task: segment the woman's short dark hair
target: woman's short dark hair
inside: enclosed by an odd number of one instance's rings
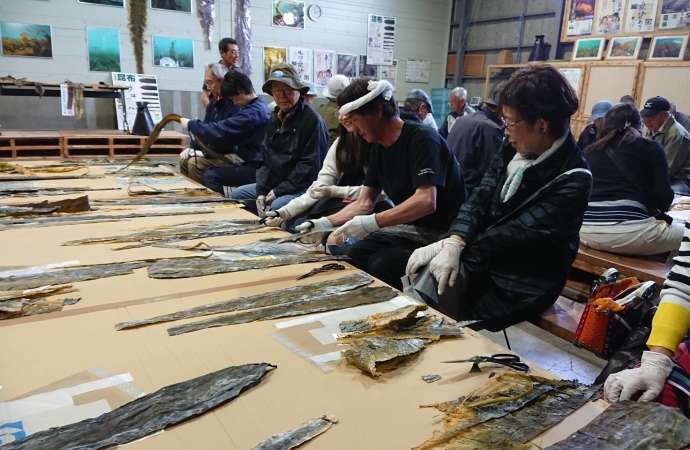
[[[224,98],[226,98],[241,94],[249,94],[254,93],[253,85],[249,77],[238,71],[230,70],[225,76],[221,86],[221,93]]]
[[[597,140],[586,148],[587,153],[594,152],[606,149],[610,147],[617,147],[621,145],[628,144],[641,135],[640,131],[642,127],[641,118],[639,112],[634,104],[624,103],[619,103],[611,108],[606,114],[603,119],[603,124],[597,133]]]
[[[500,107],[506,106],[516,109],[522,119],[532,124],[541,118],[549,124],[549,134],[554,138],[558,138],[568,130],[571,116],[578,110],[579,104],[577,96],[570,84],[556,68],[550,65],[541,65],[533,65],[515,72],[511,77],[502,87],[499,96]]]
[[[363,115],[372,115],[377,113],[380,107],[385,118],[390,119],[398,116],[398,107],[392,95],[389,100],[385,100],[381,94],[378,97],[352,112]],[[367,87],[370,80],[358,79],[352,82],[337,98],[338,105],[342,106],[364,96],[370,92]]]

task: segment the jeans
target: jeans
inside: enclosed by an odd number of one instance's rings
[[[239,165],[234,165],[226,164],[219,166],[207,168],[203,173],[203,184],[207,187],[224,195],[224,186],[231,187],[236,187],[246,185],[255,182],[256,176],[256,166],[250,163]]]
[[[238,187],[231,192],[230,199],[237,200],[243,202],[248,208],[254,212],[256,212],[256,206],[255,204],[257,196],[256,189],[256,182]],[[296,193],[286,194],[276,198],[270,205],[270,210],[275,211],[286,205],[287,203],[303,194],[303,192],[298,192]]]

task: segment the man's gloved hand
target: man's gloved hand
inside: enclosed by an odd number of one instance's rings
[[[262,219],[266,216],[266,196],[262,195],[259,195],[256,200],[256,207],[258,216]]]
[[[345,237],[351,236],[359,240],[362,240],[370,234],[381,229],[376,221],[376,214],[372,214],[368,215],[362,215],[356,216],[333,232],[335,237],[341,235]]]
[[[272,190],[266,195],[265,200],[265,204],[267,205],[271,205],[276,198],[276,196],[273,190]]]
[[[184,161],[189,159],[193,157],[202,157],[204,156],[203,152],[199,150],[195,150],[191,148],[186,148],[186,149],[182,151],[179,155],[180,160]]]
[[[465,245],[464,242],[453,237],[449,237],[440,241],[442,244],[439,252],[429,263],[429,271],[438,284],[438,295],[442,295],[448,286],[453,287],[458,276],[460,265],[460,257]]]
[[[280,227],[284,221],[278,212],[270,210],[266,212],[265,218],[264,222],[266,226],[271,227]]]
[[[306,221],[299,225],[295,227],[295,230],[301,233],[316,232],[329,231],[333,229],[333,226],[330,222],[327,217],[322,217],[318,219],[310,220]]]
[[[187,118],[182,117],[180,120],[180,125],[181,125],[183,129],[187,130],[188,128],[188,124],[190,120],[191,119]]]
[[[650,351],[645,351],[642,356],[640,367],[626,370],[610,375],[607,379],[604,385],[604,398],[609,402],[614,403],[620,401],[630,400],[635,393],[644,391],[638,401],[651,401],[657,398],[660,394],[668,377],[672,371],[673,365],[672,359],[661,353]]]
[[[339,186],[331,185],[329,186],[321,184],[313,184],[309,189],[309,194],[313,199],[334,198],[346,198],[348,195],[348,187],[344,186]]]
[[[441,251],[443,240],[441,240],[417,249],[413,252],[408,260],[405,272],[407,276],[411,277],[419,271],[422,267],[427,266],[434,257]]]

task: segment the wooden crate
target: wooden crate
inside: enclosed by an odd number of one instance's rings
[[[3,130],[0,136],[0,158],[20,158],[43,157],[62,157],[62,139],[58,131],[34,131],[12,130]]]
[[[60,132],[63,138],[63,157],[92,157],[96,156],[121,157],[130,157],[137,154],[143,146],[147,137],[141,136],[129,135],[121,132],[108,130],[65,130]],[[187,135],[173,131],[163,131],[159,138],[149,151],[149,155],[177,155],[187,146]]]

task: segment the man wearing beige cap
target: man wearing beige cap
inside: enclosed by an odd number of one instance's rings
[[[276,105],[268,125],[266,145],[263,153],[263,164],[256,172],[256,183],[241,186],[231,192],[230,198],[246,202],[250,207],[255,206],[259,216],[263,218],[268,210],[276,210],[303,193],[315,179],[321,166],[328,147],[327,131],[322,119],[303,98],[310,88],[299,79],[294,67],[286,63],[280,63],[273,66],[269,77],[262,87],[263,91],[274,98]]]

